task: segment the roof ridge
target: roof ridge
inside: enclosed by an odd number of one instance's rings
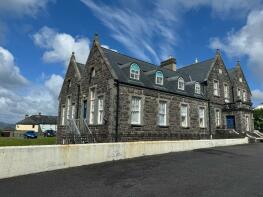
[[[134,59],[138,61],[144,62],[145,63],[150,64],[156,67],[160,67],[159,66],[154,64],[140,59],[133,57],[130,56],[119,52],[117,51],[115,51],[111,49],[106,48],[101,46],[101,48],[105,49],[118,54],[121,55],[125,56],[129,58]]]

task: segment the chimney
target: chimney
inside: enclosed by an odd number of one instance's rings
[[[38,115],[41,116],[41,112],[40,111]]]
[[[25,114],[25,118],[28,118],[30,116],[27,114]]]
[[[176,71],[176,59],[174,57],[170,56],[169,57],[167,60],[161,62],[161,63],[160,67],[168,69],[174,71]]]

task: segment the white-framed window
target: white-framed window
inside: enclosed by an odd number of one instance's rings
[[[219,81],[215,80],[214,79],[213,86],[214,91],[212,92],[214,92],[214,96],[219,96]]]
[[[249,115],[247,115],[245,116],[245,120],[246,126],[245,124],[246,128],[246,131],[250,131],[250,126]]]
[[[155,83],[158,85],[163,85],[164,77],[162,72],[161,71],[157,71],[155,75],[156,75],[155,78]]]
[[[196,81],[195,86],[195,92],[196,94],[200,94],[201,92],[201,88],[200,83],[197,83]]]
[[[65,124],[65,106],[62,106],[61,113],[61,125],[64,126]]]
[[[181,126],[184,127],[188,127],[189,123],[188,118],[188,105],[186,104],[181,104],[180,109],[181,122]]]
[[[246,102],[247,101],[247,97],[246,90],[243,90],[243,101]]]
[[[141,124],[141,98],[139,97],[132,97],[131,108],[131,124],[137,125]]]
[[[225,83],[224,86],[224,97],[227,101],[229,98],[229,88],[228,84]]]
[[[159,125],[162,126],[166,126],[167,124],[167,102],[165,101],[160,101],[159,104]]]
[[[178,79],[178,89],[183,90],[185,89],[184,79],[181,77]]]
[[[101,97],[98,97],[98,124],[103,124],[104,109],[104,101],[103,96],[99,96]]]
[[[95,93],[96,95],[95,90],[96,92],[95,88],[91,88],[90,91],[90,109],[89,120],[89,124],[94,124],[95,112],[95,101],[96,97]]]
[[[221,73],[222,75],[222,69],[219,68],[218,70],[220,75]]]
[[[237,90],[237,96],[240,100],[241,98],[241,89],[239,87]]]
[[[130,67],[130,78],[132,79],[139,80],[140,78],[140,68],[138,64],[134,63],[132,63]]]
[[[67,97],[67,108],[66,115],[67,113],[66,118],[68,121],[71,117],[70,111],[71,105],[71,98],[69,97]]]
[[[75,110],[76,112],[75,104],[72,104],[71,109],[71,118],[74,119],[75,119]]]
[[[215,119],[216,127],[220,127],[221,123],[221,113],[220,109],[215,109]]]
[[[206,124],[206,118],[205,111],[205,107],[199,107],[199,127],[201,128],[205,128]]]

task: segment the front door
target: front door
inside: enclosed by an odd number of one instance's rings
[[[235,129],[235,116],[231,115],[227,116],[226,115],[227,129]]]

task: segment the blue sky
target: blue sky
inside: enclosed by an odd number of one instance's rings
[[[15,122],[23,118],[25,114],[32,114],[40,112],[47,114],[57,114],[57,99],[71,52],[75,50],[77,61],[84,63],[88,56],[94,33],[99,33],[101,44],[118,51],[159,65],[161,61],[172,55],[177,59],[178,67],[193,63],[197,57],[199,61],[213,57],[217,48],[221,50],[224,61],[227,67],[233,67],[239,58],[253,94],[253,100],[255,105],[263,101],[263,87],[262,83],[263,63],[263,0],[223,0],[219,1],[205,0],[157,0],[153,1],[147,0],[142,1],[136,0],[132,1],[118,0],[114,1],[90,0],[12,0],[6,1],[0,0],[0,121]]]

